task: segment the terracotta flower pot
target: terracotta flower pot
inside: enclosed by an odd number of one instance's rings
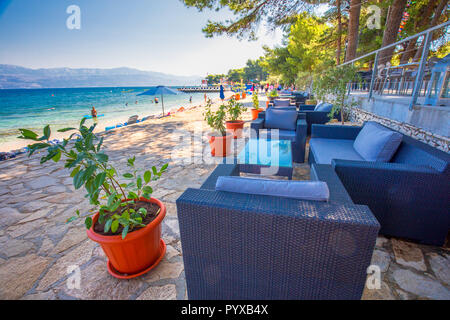
[[[236,94],[235,97],[236,102],[237,101],[240,100],[240,94]]]
[[[208,137],[212,156],[217,157],[226,157],[231,152],[232,138],[233,137],[230,133],[225,136],[215,136],[210,134]]]
[[[246,94],[244,91],[242,94],[242,98],[245,99],[246,98]]]
[[[262,110],[260,109],[256,109],[252,108],[251,110],[252,120],[256,120],[257,119],[259,114]]]
[[[244,121],[240,120],[235,120],[237,121],[226,121],[226,127],[228,131],[232,134],[234,139],[242,138],[242,134],[244,125]]]
[[[94,226],[100,216],[98,212],[93,219],[93,226],[87,232],[88,237],[92,240],[100,244],[104,252],[108,258],[108,270],[110,274],[118,278],[129,278],[141,275],[149,271],[157,265],[165,254],[165,245],[161,238],[161,224],[166,214],[166,207],[160,200],[153,198],[150,200],[143,198],[138,200],[157,204],[161,209],[157,217],[149,224],[145,227],[136,231],[130,232],[123,240],[121,235],[111,236],[100,235],[94,231]],[[119,273],[125,276],[118,275]]]

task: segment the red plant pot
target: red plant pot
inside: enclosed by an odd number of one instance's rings
[[[259,114],[262,110],[260,109],[251,109],[252,120],[256,120],[257,119]]]
[[[217,157],[226,157],[231,151],[232,139],[232,135],[230,134],[225,135],[227,136],[216,136],[210,135],[208,136],[209,142],[211,148],[211,152],[212,156]]]
[[[130,232],[123,240],[121,235],[113,236],[106,236],[98,234],[94,230],[94,226],[100,216],[98,212],[93,219],[93,226],[87,232],[88,237],[92,240],[100,244],[104,252],[109,259],[108,266],[108,270],[113,276],[118,277],[115,271],[121,274],[130,275],[140,275],[148,271],[156,266],[162,258],[165,252],[165,246],[161,239],[161,224],[166,214],[166,207],[160,200],[153,198],[150,200],[143,198],[138,200],[157,204],[161,209],[157,217],[149,224],[145,227],[136,231]],[[114,272],[110,270],[109,263],[114,268]]]
[[[242,137],[242,134],[244,125],[244,121],[240,120],[236,120],[238,121],[226,121],[226,127],[229,132],[233,134],[234,139],[237,139]]]

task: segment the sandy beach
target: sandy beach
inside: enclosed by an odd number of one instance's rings
[[[16,138],[15,140],[0,143],[0,152],[10,152],[13,150],[18,150],[28,146],[30,143],[29,141]],[[115,117],[115,118],[106,120],[103,118],[99,118],[97,126],[95,130],[96,133],[104,132],[106,127],[116,126],[118,124],[127,122],[128,117]],[[165,111],[172,115],[168,117],[180,116],[182,117],[187,111],[197,109],[205,106],[205,103],[201,103],[190,107],[185,107],[185,111],[181,112],[177,112],[177,108],[173,108]],[[56,139],[61,140],[70,136],[70,133],[60,133],[53,129],[51,140]],[[220,105],[221,101],[218,97],[217,99],[213,100],[215,107]],[[233,92],[225,92],[226,100],[232,96]],[[246,103],[251,102],[251,98],[247,97],[246,99],[240,101]],[[160,114],[152,115],[157,118],[161,116],[161,112]],[[21,135],[17,129],[17,136]],[[146,115],[139,118],[140,119],[144,118]],[[36,132],[39,134],[42,132]]]

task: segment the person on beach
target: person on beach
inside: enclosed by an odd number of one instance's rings
[[[189,101],[191,105],[192,103],[192,97],[191,95]]]
[[[91,115],[93,119],[94,123],[97,123],[97,112],[94,106],[92,106],[91,113]]]
[[[154,101],[156,105],[157,104],[159,103],[159,99],[155,97]]]
[[[205,92],[204,96],[205,104],[207,101],[207,95]]]

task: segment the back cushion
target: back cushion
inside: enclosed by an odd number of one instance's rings
[[[290,100],[274,100],[274,105],[277,106],[290,106]]]
[[[359,154],[362,157],[367,161],[376,162],[389,162],[397,150],[403,138],[402,134],[388,129],[378,123],[370,121],[366,123],[356,138],[353,147]]]
[[[315,108],[314,111],[329,112],[331,112],[333,105],[329,103],[324,102],[320,102]]]
[[[265,121],[265,128],[271,129],[290,130],[296,130],[296,125],[298,113],[295,109],[290,110],[284,109],[269,108],[266,110]]]

